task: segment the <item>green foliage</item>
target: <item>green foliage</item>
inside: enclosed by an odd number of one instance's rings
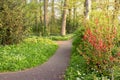
[[[68,40],[72,39],[73,35],[74,34],[68,34],[64,36],[50,36],[49,38],[56,41],[63,40]]]
[[[119,66],[115,66],[114,69],[114,74],[115,80],[119,80],[120,78],[120,67]]]
[[[100,75],[98,72],[97,73],[93,71],[95,70],[93,70],[89,69],[90,65],[87,64],[87,61],[82,54],[81,56],[82,51],[83,52],[87,52],[87,50],[85,50],[86,46],[83,39],[85,31],[85,27],[80,27],[79,30],[76,31],[74,36],[73,39],[73,43],[72,54],[70,64],[66,72],[65,76],[65,80],[102,80],[102,78],[104,78],[106,80],[107,80],[108,77],[102,77]],[[115,80],[119,80],[119,76],[120,70],[119,66],[116,66],[114,70],[115,70],[114,73]],[[82,49],[78,51],[78,48]],[[114,48],[116,49],[118,48]],[[117,50],[113,50],[115,51]]]
[[[79,17],[81,17],[81,15],[75,15],[75,18],[72,19],[72,18],[70,18],[70,16],[67,17],[67,21],[66,21],[66,31],[69,34],[73,33],[74,32],[79,28],[79,26],[81,26],[83,24],[79,21],[82,20],[82,18],[79,18]],[[83,16],[83,15],[82,15]],[[78,17],[78,18],[77,18]]]
[[[66,29],[67,33],[71,33],[76,32],[74,31],[78,28],[79,24],[79,21],[77,20],[75,21],[67,19],[67,21],[66,26],[67,24]]]
[[[119,63],[119,58],[120,56],[118,56],[120,51],[119,48],[119,46],[117,46],[117,43],[120,41],[116,40],[120,37],[118,36],[119,34],[119,26],[117,24],[119,23],[113,24],[113,20],[111,15],[109,13],[109,15],[105,12],[98,12],[98,14],[93,16],[91,19],[91,21],[85,26],[87,27],[83,38],[84,42],[84,45],[87,46],[83,49],[85,50],[84,52],[80,50],[82,49],[80,45],[79,49],[79,53],[81,53],[87,61],[87,65],[88,64],[90,69],[93,70],[95,71],[93,72],[99,72],[96,74],[100,73],[98,74],[106,76],[111,76],[112,74],[112,70],[115,65],[120,66],[118,65]]]
[[[1,0],[0,3],[0,44],[4,44],[2,45],[9,44],[17,43],[22,39],[24,32],[25,34],[26,27],[24,25],[24,18],[22,8],[22,3],[21,1],[23,0]]]
[[[59,35],[60,34],[61,24],[60,20],[58,19],[57,18],[55,22],[53,22],[51,21],[49,25],[50,31],[50,35]]]
[[[66,72],[65,76],[65,80],[94,80],[94,76],[97,75],[93,73],[88,70],[87,71],[87,66],[86,61],[82,56],[77,53],[73,52],[75,53],[72,53],[71,59],[69,67]]]
[[[25,5],[24,9],[26,22],[26,26],[30,28],[29,32],[30,30],[31,33],[29,34],[43,35],[44,30],[43,21],[41,20],[43,13],[42,15],[42,10],[41,10],[43,5],[42,1],[41,3],[39,3],[35,1],[34,1],[30,3]]]
[[[24,40],[24,41],[19,44],[15,45],[12,45],[0,46],[0,70],[1,72],[12,71],[24,70],[25,69],[37,66],[48,60],[55,52],[57,48],[57,44],[48,39],[45,39],[37,37],[30,37],[32,38],[28,38]]]
[[[77,79],[84,80],[101,80],[103,77],[105,80],[110,79],[111,79],[111,75],[114,75],[115,80],[118,80],[119,78],[120,69],[119,66],[120,58],[119,51],[120,53],[119,46],[119,37],[120,39],[119,32],[120,32],[118,22],[119,21],[115,20],[116,22],[117,23],[113,24],[114,20],[113,22],[112,16],[110,13],[109,15],[105,12],[95,12],[95,14],[92,14],[92,16],[89,22],[82,22],[86,24],[82,25],[85,27],[80,27],[80,29],[74,34],[76,34],[73,41],[73,54],[76,53],[76,55],[82,57],[77,59],[74,59],[77,57],[72,55],[71,59],[70,66],[67,71],[66,76],[66,80],[73,80]],[[87,65],[86,68],[83,69],[81,71],[81,66],[79,69],[78,68],[77,70],[76,65],[82,66],[81,65],[85,66],[83,65]],[[77,73],[78,70],[80,70],[79,73],[86,72],[86,73],[84,74],[88,76],[82,76],[82,79],[80,74],[79,76]],[[79,63],[81,60],[81,58],[86,62],[83,64]],[[111,71],[114,70],[114,72]]]
[[[84,35],[85,29],[85,27],[81,26],[80,27],[78,30],[77,29],[74,36],[73,37],[73,44],[72,42],[73,47],[72,51],[75,52],[79,53],[77,50],[77,49],[79,46],[77,45],[82,44],[80,45],[84,46],[83,41],[83,39],[82,39]]]

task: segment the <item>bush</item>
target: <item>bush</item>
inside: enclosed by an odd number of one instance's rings
[[[72,54],[70,64],[66,72],[65,79],[66,80],[78,80],[76,79],[80,80],[78,79],[83,80],[94,80],[92,79],[96,80],[99,79],[97,80],[101,80],[101,78],[110,78],[111,75],[108,74],[110,74],[109,72],[105,73],[104,74],[104,69],[102,73],[96,72],[96,70],[94,69],[97,69],[92,67],[94,66],[98,66],[94,64],[88,64],[88,60],[87,62],[86,55],[88,54],[88,57],[92,57],[90,56],[89,55],[90,54],[92,55],[89,50],[89,47],[91,51],[94,51],[90,48],[92,47],[89,43],[87,47],[86,41],[83,39],[85,32],[85,27],[81,27],[78,31],[77,30],[73,38],[74,39],[73,42]],[[119,75],[120,70],[119,66],[114,66],[114,74],[115,80],[118,80],[120,76]],[[113,53],[117,53],[118,46],[115,47],[114,45],[114,49],[112,51]],[[94,55],[93,57],[95,57]]]
[[[82,26],[74,33],[73,40],[73,44],[72,42],[73,48],[72,50],[74,54],[75,51],[75,53],[79,53],[77,50],[77,49],[79,46],[77,45],[81,44],[83,47],[85,45],[82,45],[83,43],[83,39],[82,39],[84,35],[85,29],[86,28]]]
[[[90,21],[82,25],[85,27],[79,27],[81,28],[77,31],[76,31],[73,42],[73,54],[76,53],[76,55],[73,55],[71,58],[70,66],[67,71],[66,78],[68,80],[78,79],[87,80],[100,80],[103,78],[108,79],[115,78],[115,80],[118,80],[120,76],[119,75],[120,70],[119,69],[120,59],[119,40],[120,36],[119,33],[120,29],[118,24],[116,20],[116,24],[113,24],[112,16],[102,12],[100,12],[96,15],[92,16]],[[86,68],[83,69],[83,67],[81,71],[81,66],[80,68],[78,67],[83,65],[87,65]],[[85,60],[85,64],[79,63],[81,59]],[[83,72],[88,76],[84,76],[78,74],[81,73]],[[80,57],[77,59],[75,59],[76,56],[78,56]],[[80,70],[79,73],[77,73],[79,69]],[[76,68],[77,64],[79,66]]]
[[[26,28],[25,29],[24,22],[24,18],[22,8],[22,3],[21,1],[23,0],[1,0],[0,3],[0,44],[5,45],[5,44],[9,44],[18,43],[22,38]]]
[[[119,66],[120,57],[119,52],[120,52],[119,47],[119,25],[118,27],[117,23],[114,25],[109,25],[112,24],[112,20],[111,15],[109,15],[105,14],[101,12],[98,14],[103,15],[98,18],[97,16],[92,17],[90,22],[86,23],[85,22],[84,28],[82,28],[76,32],[76,34],[75,38],[73,42],[73,52],[76,52],[83,56],[86,61],[86,64],[89,65],[87,68],[90,72],[93,72],[95,76],[100,77],[105,76],[112,77],[113,73],[114,67]]]

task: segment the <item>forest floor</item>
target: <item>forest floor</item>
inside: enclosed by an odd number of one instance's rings
[[[70,40],[66,41],[57,41],[57,42],[59,46],[58,50],[56,52],[48,61],[41,65],[31,69],[23,70],[25,71],[12,72],[0,73],[0,80],[64,80],[64,74],[66,70],[67,66],[68,67],[70,59],[70,56],[72,45],[71,43],[73,42]]]

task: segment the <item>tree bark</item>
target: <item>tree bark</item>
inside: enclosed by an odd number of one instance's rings
[[[52,0],[52,14],[51,19],[53,24],[55,21],[55,16],[54,5],[54,0]]]
[[[85,12],[84,13],[86,21],[87,19],[88,21],[90,17],[91,7],[91,0],[85,0],[84,6],[85,8]]]
[[[41,7],[42,2],[43,1],[39,0],[40,6],[40,23],[42,24],[43,23],[42,18],[42,5]]]
[[[76,21],[75,23],[76,19],[76,7],[74,5],[73,12],[73,27],[77,26],[76,25]]]
[[[69,13],[68,18],[68,26],[67,24],[68,28],[67,29],[69,33],[72,31],[71,21],[72,19],[72,9],[68,9]]]
[[[71,20],[72,13],[72,9],[69,9],[69,19]]]
[[[64,4],[64,8],[62,18],[62,23],[61,30],[61,34],[62,36],[66,35],[66,22],[67,10],[67,0],[65,0]]]
[[[49,33],[48,30],[48,18],[47,13],[48,15],[48,8],[47,10],[48,6],[48,0],[44,0],[44,34],[48,34]]]

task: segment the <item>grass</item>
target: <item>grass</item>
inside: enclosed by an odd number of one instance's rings
[[[62,41],[71,39],[73,36],[73,34],[68,34],[64,36],[59,36],[61,35],[57,36],[51,36],[48,38],[56,41],[62,40],[60,41]]]
[[[34,67],[39,65],[43,63],[49,59],[55,52],[57,48],[57,44],[56,44],[52,41],[48,39],[46,39],[34,37],[35,38],[29,38],[25,39],[22,43],[15,45],[0,46],[0,72],[4,72],[13,71],[23,70],[25,69]]]

